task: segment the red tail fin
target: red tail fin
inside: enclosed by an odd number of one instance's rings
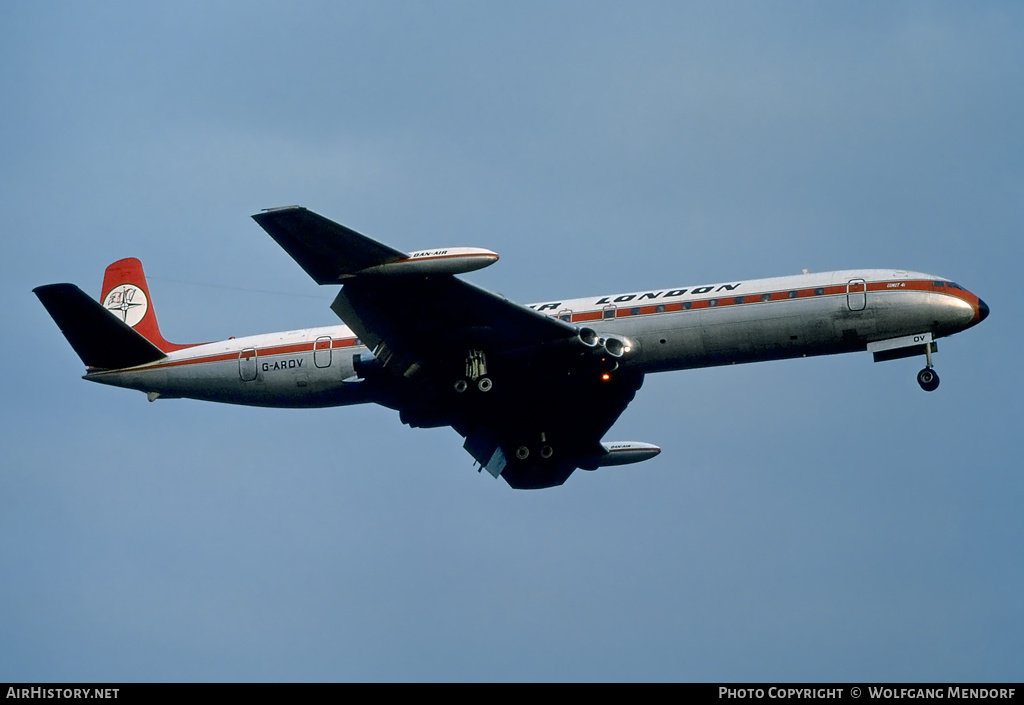
[[[189,347],[168,342],[160,332],[152,300],[141,262],[136,258],[125,258],[110,265],[106,268],[102,289],[101,302],[104,307],[113,313],[165,353]]]

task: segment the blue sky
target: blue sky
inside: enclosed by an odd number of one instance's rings
[[[0,429],[0,681],[352,680],[1019,681],[1024,677],[1022,498],[1021,315],[1011,291],[1019,279],[1024,219],[1024,10],[1016,3],[722,3],[479,2],[82,4],[38,2],[0,5],[0,216],[6,356]],[[71,280],[97,296],[105,265],[127,255],[144,260],[164,336],[180,343],[334,323],[330,300],[248,217],[259,208],[302,204],[402,250],[467,244],[496,250],[502,261],[467,278],[522,302],[854,267],[898,267],[948,276],[980,295],[993,309],[985,324],[940,343],[941,388],[927,395],[914,382],[918,359],[874,365],[865,354],[653,375],[607,437],[655,442],[665,451],[647,464],[576,474],[561,489],[519,493],[475,470],[453,430],[408,430],[386,409],[266,410],[172,400],[148,404],[142,394],[82,382],[80,363],[30,291],[39,284]]]

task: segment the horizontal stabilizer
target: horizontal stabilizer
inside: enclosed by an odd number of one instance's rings
[[[266,210],[251,217],[319,284],[339,284],[346,278],[366,269],[408,259],[408,255],[385,245],[299,206],[291,206]]]
[[[33,290],[75,351],[89,368],[118,369],[149,363],[167,357],[162,351],[73,284],[64,283],[41,286]]]

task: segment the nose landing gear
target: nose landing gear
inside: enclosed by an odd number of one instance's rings
[[[929,342],[925,344],[926,363],[926,367],[917,374],[917,380],[922,389],[929,392],[934,391],[939,385],[940,380],[933,368],[932,357],[932,349],[933,343]]]

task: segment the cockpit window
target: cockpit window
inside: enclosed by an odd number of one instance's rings
[[[945,282],[941,281],[933,281],[932,283],[934,287],[943,287],[945,286]]]

